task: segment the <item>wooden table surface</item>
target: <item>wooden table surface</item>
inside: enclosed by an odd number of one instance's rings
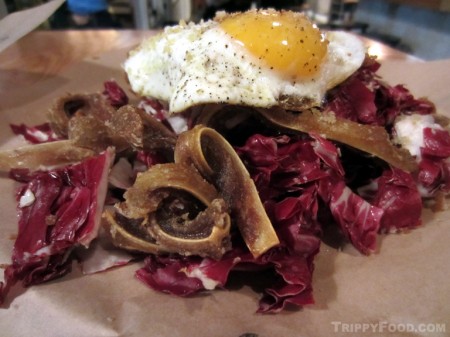
[[[86,58],[95,58],[104,53],[119,49],[130,49],[137,45],[143,38],[156,33],[155,31],[123,30],[84,30],[42,31],[37,30],[30,33],[2,52],[0,52],[0,94],[6,94],[10,88],[24,87],[37,82],[50,75],[56,75],[69,66],[77,63]],[[409,55],[378,42],[366,38],[362,38],[371,53],[376,54],[380,60],[418,60]]]

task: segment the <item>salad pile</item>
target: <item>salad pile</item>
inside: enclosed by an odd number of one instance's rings
[[[312,278],[315,258],[325,237],[332,233],[341,244],[352,244],[362,255],[377,252],[377,238],[380,233],[394,233],[420,226],[423,206],[443,208],[450,186],[450,137],[445,120],[436,114],[434,105],[425,98],[416,98],[402,85],[391,86],[376,75],[380,64],[367,56],[365,61],[358,71],[328,93],[324,105],[305,112],[286,112],[281,118],[272,111],[242,107],[207,107],[174,118],[168,116],[165,106],[156,100],[146,99],[130,105],[127,95],[114,81],[106,81],[102,92],[90,94],[71,94],[58,99],[47,114],[48,122],[37,126],[11,125],[12,131],[30,142],[30,146],[0,153],[0,166],[18,185],[17,193],[18,231],[10,264],[5,268],[3,281],[0,286],[0,302],[4,301],[11,287],[18,282],[26,287],[59,278],[70,272],[75,260],[90,266],[89,272],[101,271],[135,261],[142,261],[136,272],[136,278],[157,291],[184,296],[226,287],[235,272],[244,273],[250,281],[258,277],[263,284],[258,313],[277,313],[290,305],[299,306],[314,303]],[[99,248],[99,241],[115,245],[93,268],[92,262],[85,259],[85,251]],[[240,118],[230,118],[227,109],[238,109]]]

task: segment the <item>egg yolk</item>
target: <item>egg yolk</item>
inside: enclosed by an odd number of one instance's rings
[[[269,67],[291,78],[308,77],[313,76],[319,69],[321,63],[326,54],[328,43],[317,27],[303,14],[286,11],[279,12],[273,11],[251,11],[228,16],[220,22],[222,29]]]

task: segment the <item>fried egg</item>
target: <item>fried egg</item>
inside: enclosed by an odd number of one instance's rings
[[[253,10],[248,12],[229,14],[221,13],[213,20],[197,23],[181,23],[175,26],[165,28],[163,32],[142,42],[140,46],[130,53],[123,65],[133,91],[143,96],[154,98],[166,102],[170,113],[182,112],[194,106],[212,103],[220,103],[265,108],[277,106],[288,109],[299,110],[320,105],[327,90],[342,82],[357,70],[365,59],[365,48],[360,39],[350,33],[334,31],[323,33],[303,14],[289,11],[261,10]]]

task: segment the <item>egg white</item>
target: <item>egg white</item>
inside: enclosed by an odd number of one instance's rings
[[[182,24],[172,27],[168,27],[161,33],[145,41],[136,49],[131,52],[124,65],[132,90],[143,96],[155,98],[168,103],[169,113],[178,113],[197,105],[212,103],[221,103],[266,108],[277,106],[289,109],[301,110],[313,106],[320,105],[327,90],[342,82],[360,67],[365,57],[365,49],[362,42],[354,35],[344,32],[328,32],[325,37],[329,40],[327,53],[317,73],[312,77],[290,80],[266,66],[220,28],[218,22],[212,20],[198,24]]]

